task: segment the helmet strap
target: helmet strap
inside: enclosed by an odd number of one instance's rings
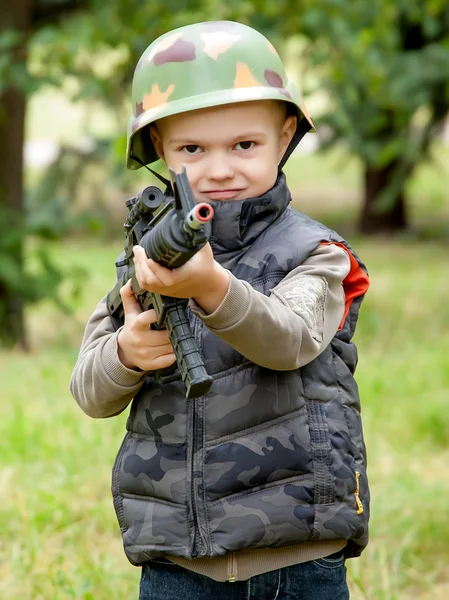
[[[291,155],[299,143],[306,133],[312,129],[311,125],[304,116],[299,122],[297,128],[288,148],[287,149],[279,165],[279,171],[281,171],[288,159]]]
[[[170,180],[167,179],[152,169],[142,162],[139,158],[132,154],[131,153],[131,158],[142,165],[144,167],[149,171],[158,179],[168,188],[171,190],[171,184]]]

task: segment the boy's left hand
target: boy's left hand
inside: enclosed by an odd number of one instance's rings
[[[159,294],[179,298],[193,298],[207,314],[213,312],[219,305],[226,294],[229,283],[229,273],[215,261],[210,244],[208,243],[186,263],[181,267],[171,270],[147,258],[145,251],[141,246],[133,246],[134,261],[136,276],[140,286],[144,289]]]

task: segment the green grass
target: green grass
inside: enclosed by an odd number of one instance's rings
[[[68,390],[68,380],[75,361],[84,324],[99,299],[110,289],[114,276],[113,261],[120,250],[121,240],[107,245],[76,241],[53,248],[59,262],[67,267],[76,263],[90,273],[72,318],[58,312],[45,302],[28,313],[32,351],[28,356],[18,352],[0,353],[0,376],[3,400],[0,406],[0,528],[0,597],[9,600],[121,600],[137,598],[139,570],[130,566],[124,556],[110,496],[110,470],[124,430],[126,415],[106,420],[91,420],[78,409]],[[442,599],[448,595],[447,541],[449,537],[449,412],[447,408],[447,391],[449,387],[449,349],[445,332],[449,331],[449,305],[447,301],[447,250],[442,244],[378,239],[371,241],[352,238],[353,245],[370,268],[372,287],[364,303],[356,338],[360,355],[357,377],[362,399],[372,495],[371,543],[360,559],[347,562],[353,600]]]

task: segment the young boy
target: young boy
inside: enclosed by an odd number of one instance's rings
[[[169,296],[189,298],[189,319],[208,372],[215,381],[205,397],[186,400],[183,382],[157,384],[150,373],[174,363],[175,357],[166,331],[153,331],[154,310],[142,312],[128,284],[121,289],[126,323],[115,332],[103,298],[88,322],[70,388],[80,407],[93,418],[119,415],[133,399],[125,437],[113,469],[112,492],[127,556],[132,564],[142,566],[140,600],[214,599],[341,600],[348,598],[345,558],[358,556],[367,544],[369,497],[358,393],[353,376],[358,354],[351,340],[368,280],[364,267],[346,241],[333,231],[288,207],[291,199],[282,167],[304,134],[314,126],[294,85],[289,81],[275,48],[257,31],[236,22],[208,22],[184,27],[164,35],[148,47],[137,66],[133,82],[134,115],[130,119],[127,156],[128,168],[135,169],[161,158],[178,173],[184,164],[196,200],[214,205],[211,241],[182,267],[171,271],[148,259],[142,247],[134,248],[136,274],[142,288]]]

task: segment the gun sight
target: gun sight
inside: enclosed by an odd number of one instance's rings
[[[164,193],[157,186],[148,186],[135,197],[130,199],[125,203],[129,210],[129,211],[125,225],[125,229],[130,229],[140,220],[144,218],[148,221],[151,219],[155,211],[160,207],[164,200]]]

